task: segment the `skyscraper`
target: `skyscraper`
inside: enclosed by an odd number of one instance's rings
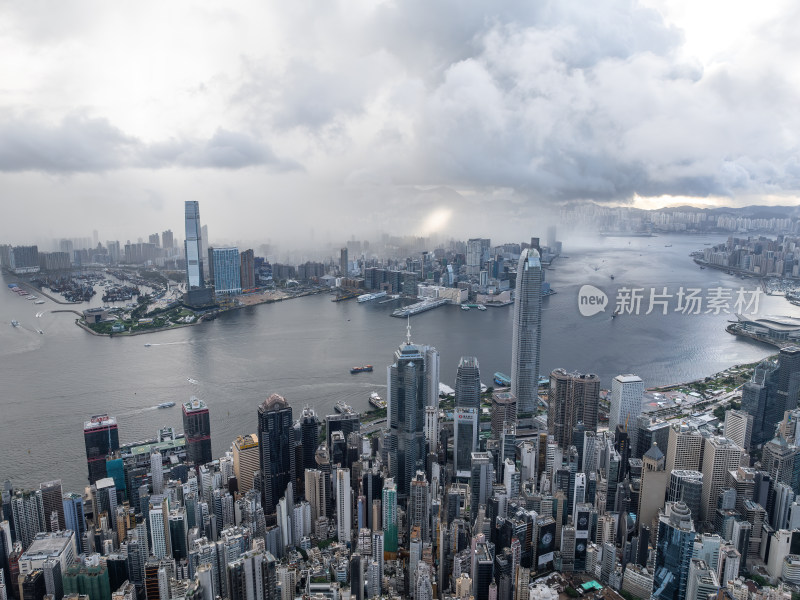
[[[656,540],[656,553],[653,584],[653,597],[662,600],[683,600],[686,596],[690,562],[692,558],[695,535],[694,524],[689,510],[683,502],[667,503],[665,510],[659,516],[658,532]]]
[[[316,451],[319,444],[320,422],[313,408],[306,406],[302,411],[300,420],[303,450],[303,462],[302,469],[312,469],[316,468]]]
[[[388,432],[386,441],[389,458],[389,471],[397,486],[398,498],[402,501],[408,498],[411,482],[417,470],[425,470],[426,446],[424,432],[425,408],[430,400],[430,386],[434,384],[430,379],[428,369],[428,356],[439,356],[434,349],[412,343],[409,324],[407,339],[395,352],[395,362],[387,368],[388,390]]]
[[[701,471],[703,476],[701,512],[700,520],[710,520],[715,513],[717,497],[723,488],[728,472],[739,467],[743,451],[738,445],[723,437],[703,438],[703,462]]]
[[[455,392],[453,471],[456,477],[466,478],[470,477],[471,463],[471,453],[476,450],[478,437],[480,400],[480,380],[479,365],[477,359],[473,357],[461,357],[457,370]]]
[[[386,552],[392,553],[396,553],[398,549],[397,501],[397,486],[393,480],[390,478],[384,482],[384,486],[382,492],[382,521],[384,537],[384,548]]]
[[[592,374],[569,373],[562,369],[555,369],[550,376],[550,386],[548,394],[548,416],[547,423],[549,435],[553,435],[558,446],[565,450],[571,445],[573,428],[581,421],[587,431],[596,431],[597,427],[600,384],[599,376]]]
[[[233,455],[234,473],[237,479],[239,490],[243,494],[249,490],[253,489],[254,474],[259,471],[260,466],[259,459],[259,442],[257,434],[248,434],[246,435],[237,437],[233,444]]]
[[[294,434],[292,408],[284,398],[277,394],[271,394],[258,408],[258,433],[260,449],[260,461],[262,488],[262,504],[265,514],[274,514],[279,499],[284,495],[289,482],[295,482],[296,472],[294,450]]]
[[[248,249],[240,254],[240,283],[243,290],[251,289],[256,287],[255,276],[255,258],[253,249]]]
[[[742,403],[741,410],[753,416],[753,429],[751,443],[757,446],[771,439],[774,434],[775,426],[783,416],[782,409],[777,401],[777,391],[779,376],[777,363],[765,359],[754,370],[751,380],[742,386]]]
[[[336,510],[338,540],[342,543],[347,543],[350,541],[352,532],[352,491],[350,481],[350,470],[346,468],[336,470],[336,494],[337,512]]]
[[[340,250],[339,272],[341,277],[347,277],[348,273],[348,248],[343,246]]]
[[[618,424],[622,424],[628,433],[630,439],[631,447],[637,447],[637,425],[635,419],[641,412],[644,389],[644,383],[640,377],[631,374],[616,376],[612,381],[608,431],[615,432]]]
[[[90,485],[107,476],[106,463],[106,456],[119,449],[119,439],[116,418],[104,414],[94,416],[84,423],[84,434]]]
[[[213,260],[214,285],[216,294],[228,295],[241,293],[242,289],[241,280],[241,267],[238,249],[234,247],[215,247],[212,252]]]
[[[513,322],[511,391],[518,400],[519,412],[527,414],[535,412],[538,402],[538,386],[541,340],[541,304],[542,270],[539,254],[535,249],[524,249],[520,256],[517,273]]]
[[[200,222],[199,209],[199,201],[185,201],[185,250],[187,270],[187,284],[189,291],[193,288],[204,288],[204,283],[203,256],[202,251],[202,230]]]
[[[182,405],[184,433],[186,438],[187,462],[194,466],[198,466],[212,461],[212,456],[210,432],[210,420],[208,408],[205,402],[195,397],[191,397],[189,401]]]

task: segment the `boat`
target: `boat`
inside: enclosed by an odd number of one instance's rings
[[[381,398],[377,392],[371,392],[369,399],[369,403],[373,406],[378,409],[384,409],[387,407],[387,403]]]
[[[159,404],[157,408],[162,409],[170,408],[174,406],[175,406],[175,402],[164,402]]]
[[[31,295],[26,298],[28,300],[37,300],[38,298],[37,296]]]
[[[707,268],[704,266],[700,266],[701,271],[702,270]]]
[[[610,275],[610,279],[613,280],[615,279],[614,275],[612,275],[614,274]]]
[[[37,329],[37,332],[40,334],[44,334],[43,330],[39,329]]]
[[[150,347],[153,345],[150,343],[146,343],[145,342],[144,347]]]
[[[477,308],[480,311],[485,311],[487,310],[486,306],[481,304],[482,305],[478,305]]]
[[[664,248],[665,247],[668,247],[666,248],[672,247],[672,244],[665,244]]]
[[[39,305],[45,304],[45,301],[43,300],[36,300],[34,303],[34,304]]]
[[[496,372],[494,375],[494,383],[501,387],[508,387],[512,384],[509,376],[500,372]]]
[[[15,327],[19,327],[20,325],[19,321],[15,320],[12,320],[11,323],[12,326]]]
[[[619,309],[618,311],[617,309],[612,315],[612,319],[616,318],[620,313]]]
[[[365,365],[363,366],[357,367],[353,367],[349,370],[351,374],[355,374],[363,372],[372,372],[373,370],[373,366],[371,365]]]
[[[351,406],[347,404],[344,401],[340,400],[335,403],[334,408],[338,413],[345,414],[350,414],[354,412]]]
[[[469,311],[470,309],[470,307],[465,305],[462,305],[461,308],[461,310],[465,311]]]
[[[198,384],[198,381],[194,379],[190,378],[187,378],[187,381],[193,384]]]

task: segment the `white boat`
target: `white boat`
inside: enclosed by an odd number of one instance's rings
[[[461,310],[465,311],[469,311],[470,309],[470,307],[465,305],[462,305],[461,308]]]
[[[163,402],[165,403],[160,403],[158,406],[159,409],[171,408],[171,407],[175,406],[175,402]]]
[[[197,384],[199,382],[196,380],[191,378],[187,378],[187,381],[193,384]]]
[[[150,343],[146,343],[145,342],[144,347],[150,347],[153,345]]]
[[[45,301],[43,300],[36,300],[34,303],[34,304],[39,305],[45,304]]]
[[[37,329],[37,332],[40,334],[44,334],[43,330],[39,329]]]
[[[11,323],[12,326],[15,327],[19,327],[20,325],[19,321],[15,320],[12,320]]]
[[[485,305],[478,305],[477,307],[479,311],[486,311],[487,309]]]

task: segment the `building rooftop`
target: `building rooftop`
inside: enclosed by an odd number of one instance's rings
[[[91,417],[89,421],[85,421],[84,426],[84,431],[89,431],[95,429],[99,429],[104,427],[117,426],[116,417],[110,417],[106,414],[101,415],[96,415]]]
[[[186,413],[197,411],[207,410],[207,406],[203,400],[201,400],[194,396],[191,396],[189,401],[183,404],[183,412]]]
[[[59,555],[69,546],[73,543],[74,537],[74,533],[68,529],[64,531],[49,533],[38,533],[29,547],[21,556],[20,560],[41,560],[48,557],[55,557]]]

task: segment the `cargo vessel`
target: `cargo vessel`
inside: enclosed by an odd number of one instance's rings
[[[355,374],[363,372],[372,372],[373,370],[373,366],[371,365],[363,365],[365,366],[353,367],[349,370],[351,374]]]
[[[336,402],[334,406],[335,411],[341,414],[351,414],[355,412],[352,407],[341,400]]]

